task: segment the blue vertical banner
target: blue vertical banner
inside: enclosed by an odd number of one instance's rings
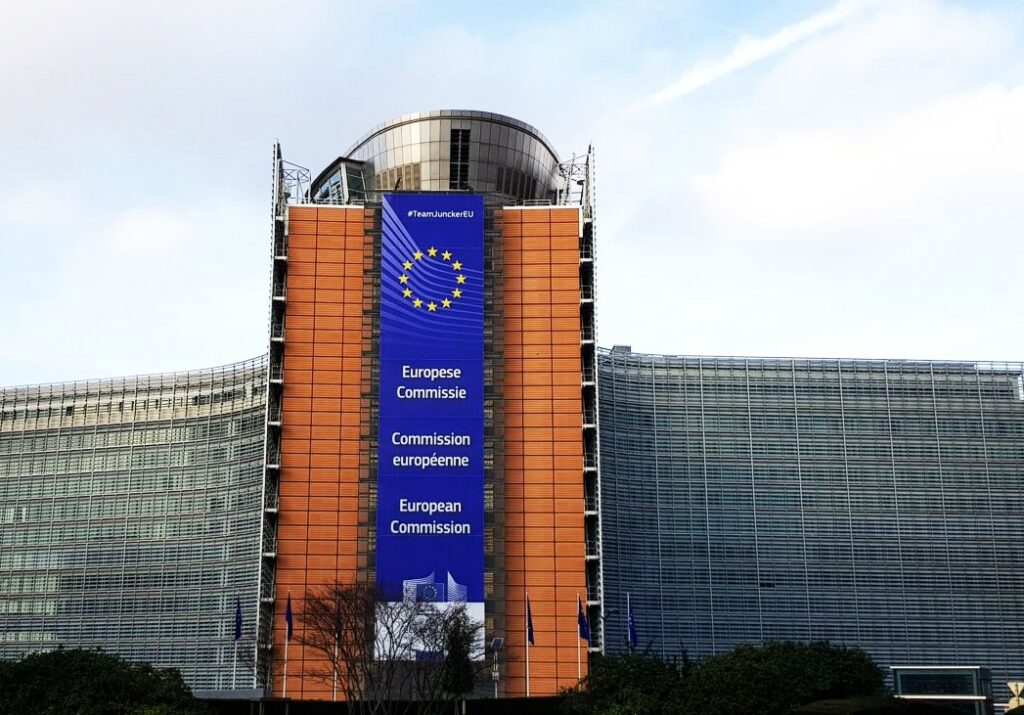
[[[380,375],[376,566],[378,584],[391,601],[411,600],[464,605],[472,619],[483,622],[484,509],[483,278],[483,200],[479,195],[411,193],[384,195],[382,210],[380,294]]]

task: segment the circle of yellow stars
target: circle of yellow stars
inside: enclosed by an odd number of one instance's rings
[[[410,299],[412,307],[418,309],[425,306],[428,312],[436,312],[439,308],[450,309],[454,300],[461,298],[466,280],[466,276],[461,272],[463,264],[459,261],[452,259],[452,254],[446,250],[441,252],[435,247],[429,247],[426,254],[418,250],[412,254],[412,260],[403,261],[403,271],[398,278],[402,291],[403,298]],[[409,286],[410,274],[417,263],[426,257],[441,261],[450,264],[455,273],[456,286],[451,292],[452,298],[444,297],[439,303],[432,300],[427,302],[415,295]]]

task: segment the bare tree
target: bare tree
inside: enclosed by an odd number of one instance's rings
[[[307,592],[300,617],[304,626],[297,641],[323,656],[324,665],[308,672],[310,676],[328,683],[347,703],[349,711],[374,715],[386,712],[425,713],[441,712],[450,703],[470,691],[477,673],[488,666],[482,648],[482,625],[470,618],[464,606],[411,600],[391,601],[375,585],[366,583],[346,584],[336,582],[320,589]]]
[[[340,692],[351,708],[372,701],[367,696],[364,674],[373,657],[374,614],[377,596],[376,590],[368,584],[343,585],[336,582],[316,591],[307,591],[300,617],[304,627],[300,631],[298,642],[322,655],[324,665],[310,667],[309,676],[331,684],[335,692]],[[378,712],[371,708],[368,712]]]

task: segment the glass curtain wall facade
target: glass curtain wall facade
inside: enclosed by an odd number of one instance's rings
[[[625,650],[627,593],[631,600],[642,648],[675,657],[685,648],[692,657],[722,652],[740,643],[764,640],[824,640],[863,647],[882,665],[921,663],[986,666],[997,682],[1020,677],[1024,666],[1024,524],[1012,511],[1024,487],[1024,406],[1020,364],[710,358],[631,354],[626,348],[599,352],[604,591],[606,607],[606,651]]]
[[[494,113],[466,110],[438,110],[404,115],[374,128],[352,146],[345,157],[332,163],[313,182],[310,194],[317,203],[335,203],[379,197],[379,192],[396,190],[467,191],[491,195],[489,203],[512,204],[535,201],[548,203],[555,198],[559,162],[558,153],[539,130],[520,120]]]
[[[239,645],[238,688],[251,688],[254,643],[268,362],[266,356],[218,368],[187,372],[9,388],[0,391],[0,658],[12,659],[32,651],[64,647],[100,648],[126,657],[180,669],[191,687],[200,691],[231,688],[236,598],[243,613],[243,637]]]

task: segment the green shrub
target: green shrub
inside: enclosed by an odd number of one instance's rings
[[[0,661],[0,714],[65,715],[69,713],[80,715],[197,715],[209,712],[204,704],[194,698],[177,670],[155,668],[147,663],[134,663],[104,652],[73,649],[59,649],[49,652],[29,654],[19,661]]]

